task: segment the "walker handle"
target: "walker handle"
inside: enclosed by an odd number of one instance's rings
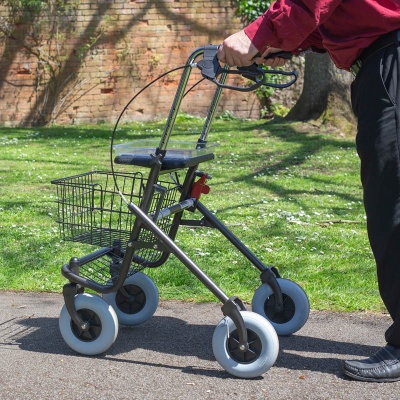
[[[298,75],[297,71],[292,71],[270,70],[262,68],[256,64],[244,67],[239,67],[235,69],[231,69],[227,66],[223,67],[221,66],[217,57],[218,48],[219,46],[214,45],[204,46],[204,59],[197,62],[197,66],[201,71],[203,77],[210,80],[218,86],[223,88],[245,92],[253,91],[263,85],[276,88],[287,88],[296,82]],[[254,82],[252,85],[245,87],[228,85],[216,79],[223,74],[230,75],[240,75]],[[267,74],[281,75],[294,77],[289,82],[283,83],[279,83],[267,82],[266,77]],[[292,54],[283,50],[282,52],[272,53],[267,56],[266,59],[270,58],[279,57],[287,59],[291,58]]]
[[[282,50],[274,53],[270,53],[265,57],[264,58],[265,60],[273,58],[282,58],[288,60],[290,60],[291,59],[293,55],[291,52]],[[257,53],[257,54],[254,58],[262,57],[260,53]]]

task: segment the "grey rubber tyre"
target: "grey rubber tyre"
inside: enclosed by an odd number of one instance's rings
[[[263,316],[273,325],[278,335],[289,335],[296,332],[302,328],[308,319],[310,308],[308,297],[300,286],[290,280],[281,278],[276,278],[279,284],[283,295],[284,307],[283,311],[279,313],[275,313],[275,297],[269,285],[264,284],[257,289],[252,300],[252,311]]]
[[[241,352],[238,348],[238,337],[236,327],[230,317],[225,317],[216,327],[212,340],[212,346],[215,357],[218,362],[228,373],[241,378],[252,378],[260,376],[270,369],[275,362],[279,351],[279,342],[277,334],[271,324],[264,318],[257,314],[247,311],[241,311],[248,334],[249,351]]]
[[[72,320],[65,305],[62,308],[59,319],[59,328],[63,338],[70,348],[79,353],[86,355],[96,355],[105,352],[114,342],[118,334],[118,319],[113,309],[107,302],[97,295],[83,293],[75,296],[74,300],[76,309],[83,321],[89,324],[89,330],[81,330]]]
[[[120,324],[129,326],[133,326],[141,324],[153,316],[158,307],[159,299],[158,289],[152,280],[146,275],[140,272],[139,271],[125,280],[123,286],[124,292],[120,289],[116,292],[105,294],[103,294],[103,298],[113,307],[117,315]]]

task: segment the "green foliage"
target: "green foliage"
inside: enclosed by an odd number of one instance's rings
[[[37,37],[42,31],[44,22],[46,22],[48,26],[57,25],[59,31],[62,23],[56,19],[60,17],[71,16],[76,9],[78,0],[74,1],[62,0],[42,1],[44,0],[0,0],[0,5],[6,7],[8,11],[7,17],[0,20],[0,33],[9,34],[13,29],[14,24],[26,23],[31,24],[30,34],[33,37]]]
[[[290,109],[280,104],[275,104],[272,106],[272,110],[275,115],[279,117],[284,117],[289,113]]]
[[[202,195],[201,201],[209,208],[267,265],[275,265],[283,277],[294,281],[304,288],[314,309],[327,309],[341,311],[382,310],[376,282],[374,261],[368,244],[359,178],[359,163],[353,140],[306,124],[270,123],[259,121],[230,120],[229,113],[214,122],[209,138],[210,142],[217,143],[214,160],[201,165],[201,170],[212,176],[209,195]],[[88,249],[80,243],[60,241],[56,221],[57,209],[55,187],[49,183],[53,179],[89,171],[109,169],[110,126],[101,125],[84,127],[55,126],[35,129],[0,128],[0,162],[2,166],[0,200],[0,290],[61,291],[65,281],[59,269],[73,257],[87,254]],[[193,229],[181,226],[176,242],[229,296],[237,295],[246,302],[250,302],[256,288],[260,285],[259,272],[215,229]],[[215,301],[215,297],[175,258],[171,257],[163,267],[144,270],[156,283],[162,298],[202,301]],[[122,125],[116,136],[117,144],[140,139],[159,139],[166,122],[139,123]],[[194,142],[205,120],[181,114],[171,139]],[[198,214],[187,213],[186,219],[201,218]],[[116,165],[118,172],[124,166]]]
[[[237,0],[238,6],[237,11],[239,15],[243,17],[246,22],[252,22],[265,12],[271,5],[272,1],[262,0],[247,1],[243,0]],[[264,86],[260,88],[255,92],[261,101],[262,105],[261,110],[261,118],[266,118],[271,115],[275,114],[273,105],[271,101],[271,96],[273,95],[274,89],[273,88]],[[274,78],[279,80],[279,78]]]
[[[260,86],[255,92],[260,100],[261,104],[260,115],[262,119],[268,119],[274,116],[279,116],[283,117],[286,116],[289,110],[282,106],[278,104],[274,104],[271,98],[274,92],[274,88],[269,86]],[[273,74],[268,76],[268,83],[279,84],[285,83],[285,78],[281,75]],[[276,70],[282,70],[282,67],[277,67]]]
[[[25,12],[31,13],[38,16],[44,11],[52,9],[53,12],[71,11],[77,5],[67,0],[56,0],[51,2],[44,0],[0,0],[0,4],[7,6],[10,11],[14,14],[16,13]]]
[[[44,7],[45,7],[47,2],[40,0],[20,0],[19,3],[20,3],[22,8],[25,8],[32,11],[39,11]]]
[[[49,9],[49,5],[47,1],[37,0],[0,0],[0,4],[7,7],[9,11],[8,19],[12,22],[19,22],[22,14],[33,19],[37,16],[42,14],[43,10]]]
[[[268,9],[272,2],[265,0],[253,0],[248,1],[244,0],[238,0],[238,11],[239,15],[243,16],[246,20],[250,22],[255,20],[261,15]]]

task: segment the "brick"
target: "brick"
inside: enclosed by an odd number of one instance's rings
[[[67,110],[57,118],[57,123],[95,123],[100,120],[113,122],[130,98],[154,78],[171,68],[184,64],[195,48],[212,42],[219,43],[225,35],[242,28],[241,23],[227,2],[220,6],[215,1],[196,1],[158,0],[150,3],[144,0],[101,0],[97,2],[81,0],[76,11],[70,20],[75,24],[69,32],[62,32],[60,41],[45,37],[41,46],[44,52],[50,54],[56,47],[63,51],[61,59],[65,76],[76,72],[76,82],[71,81],[65,92],[70,91],[69,98],[75,100]],[[10,54],[9,66],[2,72],[4,82],[0,100],[0,124],[11,123],[11,119],[25,120],[36,103],[37,59],[18,49],[13,42],[1,42],[0,49],[3,64],[7,65],[7,54]],[[147,91],[125,118],[140,119],[149,118],[146,114],[166,116],[172,103],[181,72],[177,72]],[[207,113],[209,99],[215,89],[211,84],[205,84],[200,92],[189,94],[187,109],[196,114]],[[221,104],[234,112],[246,114],[253,112],[255,98],[248,94],[232,95],[223,97]],[[86,46],[98,34],[100,28],[106,30],[87,52]],[[29,27],[20,25],[16,34],[24,37]],[[201,75],[194,70],[189,85],[195,84]],[[6,15],[4,6],[0,6],[0,15]],[[74,54],[83,53],[83,59],[79,59]],[[28,64],[27,73],[22,73]],[[68,24],[68,19],[64,19],[64,24]],[[13,48],[19,52],[13,54]]]

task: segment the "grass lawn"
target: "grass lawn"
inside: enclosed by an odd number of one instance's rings
[[[338,132],[320,129],[309,124],[216,119],[208,139],[219,144],[215,151],[215,159],[202,165],[202,169],[212,176],[210,194],[201,199],[266,265],[275,265],[283,276],[300,284],[309,297],[312,308],[345,311],[365,310],[378,312],[383,309],[377,288],[374,262],[368,245],[359,174],[359,162],[352,137],[341,137]],[[110,140],[112,126],[55,126],[43,128],[0,128],[0,290],[52,291],[60,292],[65,281],[59,270],[71,257],[84,255],[88,248],[78,243],[60,241],[56,218],[55,189],[50,180],[90,171],[110,169]],[[181,228],[176,241],[229,295],[236,295],[249,302],[259,282],[258,273],[216,230]],[[155,280],[162,298],[198,301],[214,301],[213,296],[172,256],[162,267],[145,271]],[[116,143],[145,138],[160,138],[164,123],[138,123],[123,126],[118,132]],[[176,140],[197,140],[196,132],[201,131],[202,119],[180,116],[174,134]]]

